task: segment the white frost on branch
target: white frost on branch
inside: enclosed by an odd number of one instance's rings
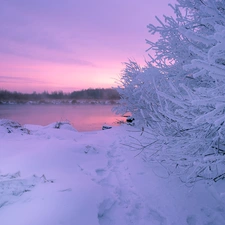
[[[222,179],[225,167],[225,85],[225,0],[203,0],[199,1],[187,0],[177,0],[176,5],[169,5],[174,12],[174,17],[164,15],[163,19],[156,17],[158,25],[148,24],[149,33],[159,37],[157,41],[149,40],[145,41],[153,52],[144,68],[140,67],[137,62],[129,61],[121,75],[121,84],[118,90],[121,95],[121,107],[117,107],[117,112],[131,112],[135,120],[135,125],[140,128],[145,127],[144,137],[154,142],[143,153],[147,160],[154,160],[187,174],[186,181],[193,182],[200,179],[210,179],[216,181]],[[157,154],[151,153],[157,149]]]

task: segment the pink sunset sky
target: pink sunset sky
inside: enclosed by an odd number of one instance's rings
[[[100,88],[115,87],[121,71],[124,67],[122,63],[127,62],[129,58],[134,59],[141,64],[148,58],[146,39],[151,40],[155,38],[148,33],[147,24],[152,23],[157,24],[155,17],[157,14],[161,19],[163,14],[172,14],[172,9],[167,5],[170,3],[174,4],[176,0],[109,0],[9,0],[1,1],[0,15],[0,89],[12,91],[19,91],[25,93],[60,90],[67,92],[83,89],[92,88]]]

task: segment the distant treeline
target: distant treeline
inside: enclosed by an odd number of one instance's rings
[[[34,101],[46,99],[73,99],[77,100],[82,99],[94,99],[115,100],[120,99],[120,97],[118,93],[115,89],[110,88],[106,89],[100,89],[96,88],[98,89],[89,89],[77,91],[74,91],[70,93],[65,93],[62,91],[54,91],[50,93],[46,91],[39,93],[33,92],[32,94],[28,94],[17,92],[12,92],[5,90],[0,90],[0,101],[12,101],[10,100],[19,101],[29,101],[33,100]]]

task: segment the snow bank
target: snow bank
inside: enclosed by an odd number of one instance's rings
[[[72,225],[76,224],[83,225],[109,225],[116,224],[123,225],[127,224],[144,225],[168,225],[175,224],[183,225],[211,224],[218,225],[225,224],[225,184],[223,180],[210,186],[202,182],[192,187],[188,187],[177,178],[168,175],[166,170],[159,164],[148,164],[143,161],[141,155],[134,157],[139,152],[130,147],[133,137],[138,138],[141,133],[133,127],[125,125],[105,130],[90,132],[77,132],[67,123],[60,124],[59,129],[55,128],[56,123],[46,126],[26,125],[22,127],[16,122],[4,120],[0,120],[0,225],[28,225],[59,224]]]

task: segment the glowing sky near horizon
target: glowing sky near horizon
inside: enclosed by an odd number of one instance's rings
[[[115,87],[121,71],[125,67],[122,63],[128,61],[129,58],[134,59],[142,65],[148,57],[146,50],[148,47],[144,40],[154,38],[148,32],[147,25],[150,23],[157,23],[155,17],[156,15],[162,18],[163,14],[172,14],[172,9],[168,6],[168,2],[174,4],[175,0],[115,0],[111,1],[104,0],[1,0],[0,16],[0,89],[30,93],[34,91],[39,92],[45,91],[62,90],[67,93],[76,90],[90,88]]]

